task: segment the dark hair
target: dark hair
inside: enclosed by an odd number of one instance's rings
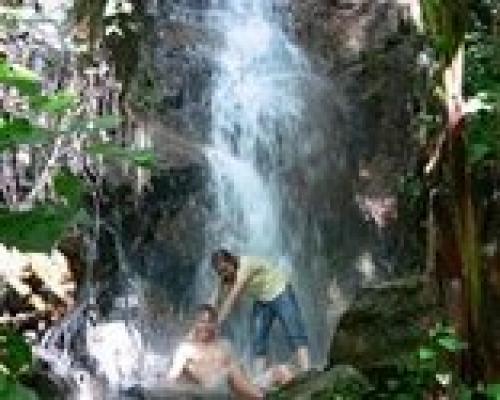
[[[197,317],[204,313],[208,313],[212,321],[217,321],[218,317],[218,313],[215,307],[209,304],[202,304],[196,307],[195,316]]]
[[[215,251],[214,251],[211,256],[211,263],[213,268],[216,270],[220,262],[224,262],[232,264],[237,270],[238,266],[238,261],[237,257],[227,250],[225,249],[219,249]]]

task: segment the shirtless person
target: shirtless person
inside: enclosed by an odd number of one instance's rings
[[[198,385],[207,392],[224,393],[231,391],[238,399],[259,400],[265,397],[264,389],[252,383],[232,356],[229,343],[217,336],[217,312],[211,305],[201,305],[196,312],[195,324],[186,341],[181,344],[177,350],[167,378],[172,382],[193,384]],[[287,366],[278,366],[268,370],[260,380],[263,386],[269,387],[275,384],[287,384],[294,376]]]
[[[217,332],[217,314],[215,309],[208,305],[201,305],[196,312],[195,324],[186,341],[181,344],[177,350],[168,377],[169,381],[180,383],[189,383],[198,385],[203,389],[210,392],[226,392],[231,391],[236,394],[238,398],[255,400],[264,398],[263,392],[256,386],[252,384],[235,361],[232,356],[228,342],[218,337]]]

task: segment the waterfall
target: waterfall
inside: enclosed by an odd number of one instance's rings
[[[300,78],[308,73],[307,63],[298,49],[289,42],[278,25],[272,21],[266,2],[234,0],[228,3],[227,18],[221,18],[220,23],[225,38],[224,45],[215,56],[217,69],[212,88],[212,120],[210,131],[212,144],[206,150],[212,173],[212,185],[217,201],[216,222],[217,240],[223,245],[237,251],[253,252],[273,257],[285,256],[282,240],[280,194],[277,189],[276,164],[280,151],[280,142],[289,139],[284,137],[304,111],[303,101],[299,91]]]
[[[214,54],[215,71],[211,87],[211,109],[210,144],[205,150],[211,172],[211,190],[215,199],[215,206],[210,220],[207,225],[207,254],[216,247],[225,247],[239,254],[250,254],[268,257],[278,265],[291,270],[313,345],[312,352],[316,364],[321,364],[325,355],[329,336],[326,325],[326,307],[312,298],[325,286],[322,260],[318,257],[307,260],[304,238],[316,235],[303,226],[301,232],[291,224],[287,209],[289,193],[282,172],[295,164],[313,144],[314,137],[303,134],[305,126],[312,124],[314,129],[322,129],[317,122],[306,121],[309,108],[310,92],[320,89],[323,82],[315,76],[304,53],[292,43],[283,30],[282,17],[275,2],[261,1],[229,0],[219,12],[216,27],[223,38],[221,47]],[[232,340],[243,356],[249,355],[248,324],[244,309],[232,324]],[[209,293],[208,281],[215,279],[206,261],[200,267],[198,282],[198,300],[202,301]],[[282,343],[274,343],[274,348],[283,348]],[[318,305],[323,306],[325,316],[320,313]],[[294,214],[300,214],[300,210],[294,210]]]

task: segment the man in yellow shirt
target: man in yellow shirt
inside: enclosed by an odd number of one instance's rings
[[[282,325],[291,348],[296,352],[299,367],[307,371],[310,367],[308,340],[296,297],[291,285],[289,278],[279,267],[274,265],[268,260],[260,257],[242,256],[236,256],[223,248],[212,253],[212,265],[221,280],[222,285],[228,293],[223,302],[219,312],[219,324],[225,320],[242,294],[249,295],[253,301],[253,309],[252,316],[254,329],[253,342],[253,347],[256,357],[256,368],[261,371],[265,369],[269,335],[274,319],[278,318]]]

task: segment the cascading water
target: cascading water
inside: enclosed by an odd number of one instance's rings
[[[216,17],[206,20],[209,31],[216,30],[221,40],[212,55],[213,79],[209,88],[211,110],[210,143],[204,148],[211,172],[210,189],[216,204],[205,228],[207,253],[220,246],[246,254],[264,255],[275,260],[277,265],[291,270],[311,340],[314,364],[322,364],[326,355],[331,328],[326,321],[326,306],[320,292],[330,283],[325,281],[324,263],[320,256],[311,257],[311,245],[304,242],[305,238],[316,243],[320,235],[301,210],[290,204],[290,192],[282,171],[292,169],[299,161],[308,166],[307,155],[311,148],[319,146],[316,131],[330,132],[330,119],[321,120],[310,114],[312,98],[316,105],[320,96],[313,96],[314,91],[322,90],[325,83],[313,73],[303,52],[291,42],[281,28],[282,15],[276,12],[275,2],[267,0],[230,0],[211,10]],[[119,235],[111,231],[125,289],[118,296],[109,315],[91,324],[83,315],[88,306],[87,299],[61,327],[55,329],[44,343],[47,357],[57,355],[52,364],[60,369],[57,374],[64,377],[83,372],[73,380],[78,381],[76,398],[80,400],[107,398],[125,398],[120,389],[127,389],[135,385],[150,388],[161,385],[161,379],[154,380],[167,369],[169,359],[186,326],[180,314],[167,323],[178,328],[174,333],[152,332],[136,317],[130,317],[130,299],[140,295],[140,289],[130,291],[130,282],[139,282],[129,270],[127,256]],[[70,343],[64,343],[62,352],[55,346],[60,337],[71,338],[78,329],[84,329],[85,353],[94,360],[96,372],[89,373],[72,366]],[[242,312],[233,322],[232,340],[244,360],[249,353],[248,338],[249,327],[246,313]],[[197,291],[194,296],[197,303],[206,302],[213,288],[214,277],[205,259],[201,264],[195,286]],[[91,389],[97,386],[96,374],[108,386],[106,395],[95,394]],[[273,342],[274,356],[282,358],[283,343]],[[188,307],[194,304],[193,293],[188,293]],[[99,219],[96,224],[97,232],[101,225]],[[160,262],[154,267],[161,271]],[[88,263],[93,264],[95,254]]]
[[[283,268],[290,268],[297,288],[311,339],[314,364],[323,364],[329,339],[326,315],[317,312],[319,303],[312,298],[322,289],[312,287],[324,278],[322,261],[305,258],[304,236],[314,236],[314,232],[293,232],[295,228],[290,224],[286,209],[289,195],[280,173],[303,155],[302,149],[312,146],[313,138],[301,134],[308,113],[307,92],[325,83],[314,75],[303,52],[288,39],[280,23],[283,18],[275,9],[285,6],[284,2],[258,1],[231,0],[226,3],[216,26],[222,33],[224,43],[215,54],[216,73],[212,83],[211,108],[212,121],[210,129],[211,143],[206,150],[212,173],[212,185],[216,206],[207,228],[208,253],[216,247],[225,247],[241,254],[252,254],[270,257]],[[232,340],[244,358],[249,354],[248,327],[243,311],[232,325]],[[206,261],[199,270],[198,301],[208,298],[210,286],[206,282],[214,279]],[[282,343],[275,343],[274,348],[283,349]],[[298,266],[299,260],[303,263],[305,259],[309,265]]]
[[[207,152],[213,174],[214,189],[217,194],[218,212],[216,217],[221,223],[221,241],[232,249],[274,256],[283,256],[280,221],[279,196],[273,174],[273,165],[278,155],[280,126],[299,117],[303,110],[301,97],[297,92],[297,78],[306,72],[304,61],[298,50],[291,45],[278,27],[268,20],[266,9],[261,2],[232,1],[229,10],[229,18],[221,20],[225,33],[226,45],[217,56],[218,75],[214,82],[212,98],[212,122],[211,131],[213,146]]]

